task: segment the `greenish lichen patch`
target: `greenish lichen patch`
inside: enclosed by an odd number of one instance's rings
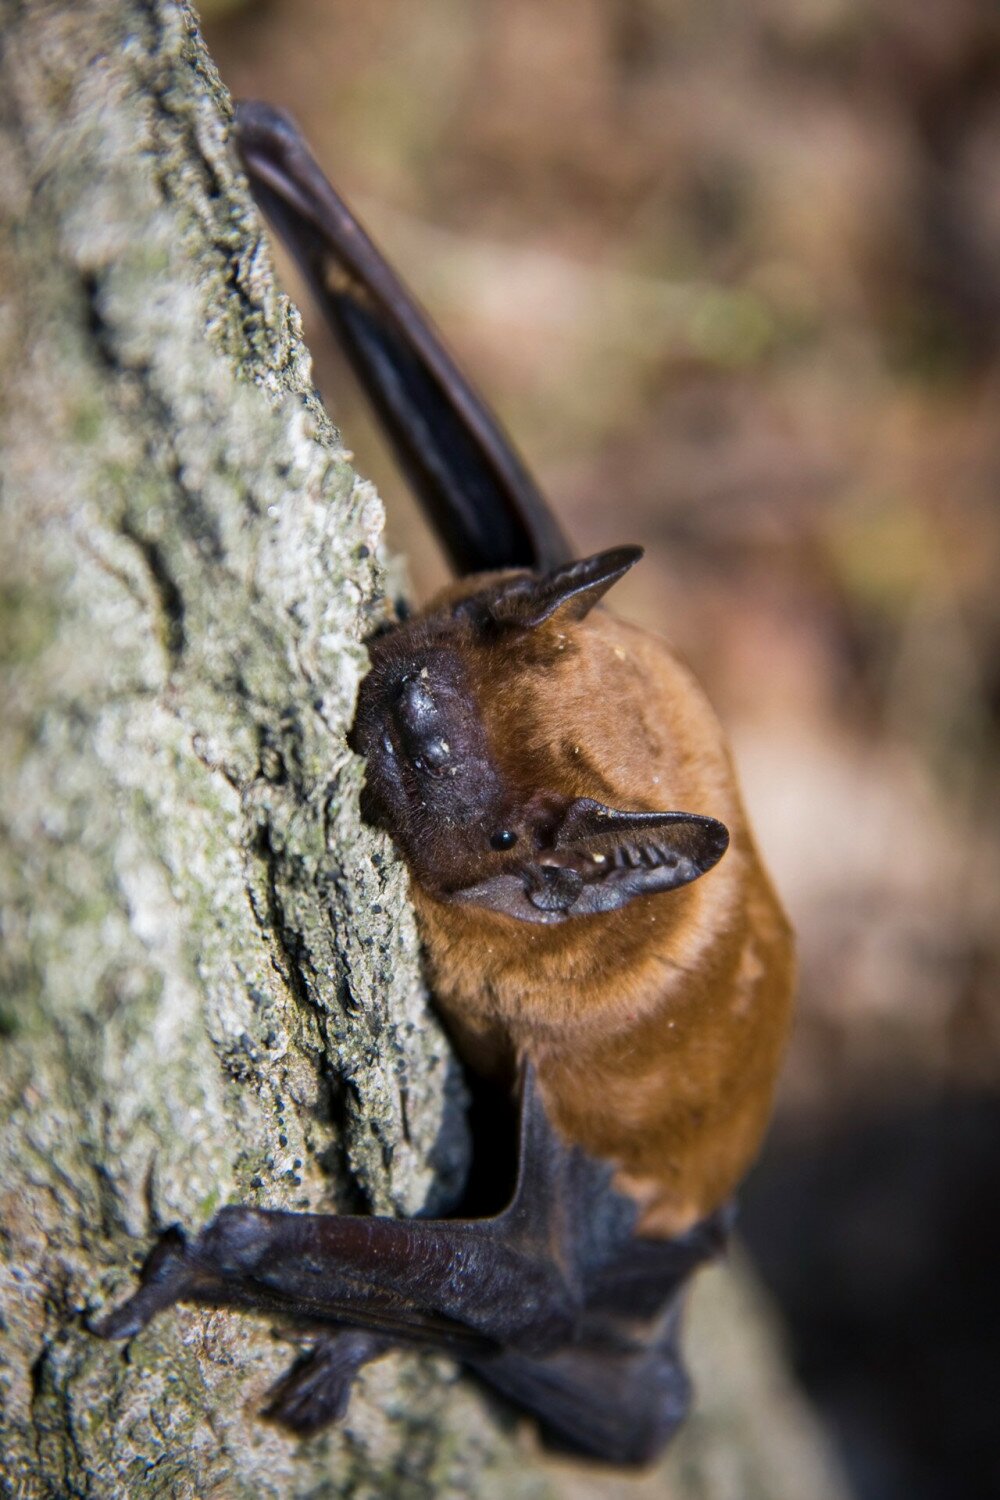
[[[56,630],[56,615],[46,600],[36,601],[23,581],[11,580],[0,592],[0,667],[8,669],[30,666],[50,643]]]

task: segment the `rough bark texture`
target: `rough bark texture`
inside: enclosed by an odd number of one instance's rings
[[[344,1430],[302,1444],[256,1418],[268,1387],[295,1353],[290,1336],[261,1319],[183,1309],[162,1318],[123,1351],[89,1336],[83,1319],[131,1284],[130,1266],[158,1228],[177,1219],[194,1228],[224,1202],[411,1212],[445,1198],[464,1166],[459,1076],[422,992],[404,877],[388,846],[358,822],[360,769],[344,743],[364,656],[360,642],[379,602],[379,500],[352,472],[314,393],[296,313],[274,288],[266,243],[227,144],[227,100],[185,7],[171,0],[6,1],[2,13],[0,193],[7,222],[3,246],[4,533],[0,563],[2,663],[0,834],[0,1112],[0,1445],[4,1493],[27,1496],[541,1495],[623,1493],[618,1481],[538,1459],[533,1439],[436,1357],[391,1357],[363,1375]],[[748,1410],[746,1341],[709,1381],[713,1394],[655,1484],[661,1496],[834,1496],[836,1487],[770,1352],[751,1338],[759,1400]]]

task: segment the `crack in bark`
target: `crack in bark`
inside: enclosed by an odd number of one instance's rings
[[[143,560],[152,583],[159,604],[161,636],[171,667],[175,669],[180,663],[186,646],[185,627],[185,606],[182,592],[169,570],[163,548],[155,540],[141,536],[129,517],[121,517],[120,533],[134,544]]]

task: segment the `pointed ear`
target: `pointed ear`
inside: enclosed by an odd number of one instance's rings
[[[663,843],[679,846],[676,851],[699,861],[708,860],[696,873],[704,873],[716,863],[728,847],[729,835],[724,824],[708,816],[678,811],[625,811],[614,809],[589,798],[578,798],[569,803],[554,830],[555,850],[564,851],[584,844],[595,848],[609,842],[613,850],[623,848],[630,844]]]
[[[671,890],[694,881],[714,867],[729,846],[729,833],[725,825],[712,817],[679,811],[651,812],[620,811],[584,797],[571,802],[555,833],[555,854],[560,863],[581,874],[584,884],[574,903],[573,914],[619,909],[638,896]]]
[[[601,598],[643,555],[643,549],[636,546],[622,546],[565,565],[539,577],[523,574],[503,580],[490,588],[463,601],[457,607],[457,611],[472,611],[482,619],[496,626],[531,630],[557,615],[568,622],[582,620]]]
[[[728,848],[729,834],[724,824],[708,816],[678,811],[658,812],[618,811],[585,797],[569,803],[555,830],[552,846],[522,862],[508,861],[502,870],[474,886],[456,892],[447,899],[496,911],[521,920],[548,924],[622,908],[637,897],[672,890],[698,879],[716,864]]]

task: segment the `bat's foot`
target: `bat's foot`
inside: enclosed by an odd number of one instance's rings
[[[125,1339],[133,1336],[148,1324],[156,1313],[167,1308],[182,1298],[191,1287],[193,1278],[187,1255],[187,1239],[179,1225],[174,1225],[162,1234],[143,1266],[140,1288],[119,1307],[90,1323],[91,1331],[105,1339]]]
[[[342,1419],[346,1413],[354,1380],[362,1366],[387,1352],[394,1345],[391,1339],[365,1331],[345,1329],[319,1340],[313,1348],[302,1356],[271,1390],[269,1402],[262,1415],[302,1436],[309,1436]]]

